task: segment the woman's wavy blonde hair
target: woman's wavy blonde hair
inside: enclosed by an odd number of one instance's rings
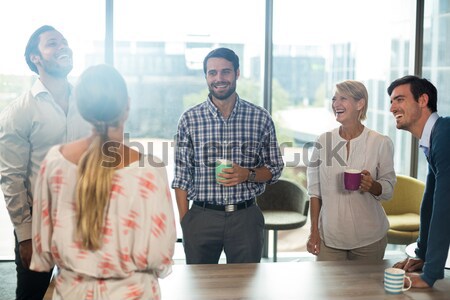
[[[118,71],[109,65],[98,65],[86,69],[80,77],[75,87],[75,96],[78,109],[82,117],[94,126],[96,134],[91,144],[78,163],[78,179],[76,189],[76,202],[77,221],[76,234],[81,240],[83,249],[94,250],[98,249],[102,246],[103,229],[108,208],[113,176],[118,163],[108,154],[112,145],[108,137],[108,128],[119,126],[128,108],[128,94],[125,81]]]

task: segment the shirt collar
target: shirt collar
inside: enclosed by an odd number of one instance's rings
[[[36,98],[39,94],[44,93],[50,94],[50,93],[44,85],[39,78],[34,82],[34,83],[32,87],[31,88],[31,92],[33,97]]]
[[[429,148],[430,142],[430,138],[432,129],[434,126],[434,125],[439,117],[440,116],[436,113],[438,112],[435,112],[431,114],[426,123],[423,130],[422,135],[419,142],[419,145],[421,148],[426,147],[424,148]]]
[[[209,94],[206,101],[207,105],[207,107],[210,111],[215,117],[220,116],[221,116],[221,114],[219,110],[214,104],[211,99],[211,95]],[[234,114],[236,114],[240,105],[241,100],[238,94],[236,94],[236,101],[233,109],[230,115],[230,119]]]
[[[33,97],[36,99],[40,99],[40,97],[38,96],[46,94],[50,96],[53,100],[53,96],[51,94],[39,78],[34,82],[34,83],[31,88],[31,92]],[[69,83],[70,94],[72,94],[72,85]],[[73,101],[68,101],[71,102]]]

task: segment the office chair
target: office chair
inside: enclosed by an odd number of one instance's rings
[[[273,261],[277,262],[277,236],[278,230],[285,230],[296,229],[304,226],[307,221],[307,217],[309,208],[309,199],[306,190],[299,185],[291,181],[284,179],[279,179],[275,184],[267,185],[264,193],[258,196],[256,200],[258,205],[262,211],[265,219],[265,238],[263,252],[263,257],[268,257],[268,231],[273,229],[273,253]]]

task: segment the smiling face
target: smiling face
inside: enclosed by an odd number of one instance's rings
[[[364,105],[364,100],[356,100],[352,97],[338,91],[336,91],[334,96],[332,99],[332,108],[338,122],[342,124],[348,124],[358,122],[360,121],[360,116],[361,110]]]
[[[46,73],[54,77],[66,77],[73,68],[72,51],[69,47],[67,41],[62,34],[55,30],[43,32],[40,36],[38,48],[40,53],[30,54],[31,61],[35,64],[39,71],[39,74]]]
[[[213,57],[208,59],[207,63],[206,74],[206,79],[209,91],[213,98],[220,100],[226,100],[233,96],[236,90],[236,83],[239,76],[239,70],[235,71],[232,63],[226,59]]]
[[[393,114],[395,118],[397,128],[409,131],[415,136],[420,138],[422,133],[423,127],[420,125],[426,121],[430,113],[427,107],[428,98],[427,94],[423,94],[416,101],[411,91],[410,84],[404,84],[396,87],[392,92],[390,97],[391,99],[391,106],[390,110]]]

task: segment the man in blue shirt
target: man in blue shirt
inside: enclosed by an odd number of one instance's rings
[[[210,52],[205,58],[203,63],[204,71],[209,91],[206,101],[189,109],[181,116],[178,127],[175,161],[175,176],[172,186],[175,191],[181,223],[187,264],[217,264],[223,249],[226,255],[227,263],[243,263],[260,262],[262,252],[264,220],[262,213],[255,203],[255,197],[263,192],[266,184],[275,183],[280,176],[284,165],[276,137],[273,121],[267,111],[240,98],[236,92],[236,83],[240,74],[238,57],[231,49],[219,48]],[[217,159],[226,159],[232,161],[232,167],[224,169],[220,176],[224,179],[216,180],[215,167]],[[189,201],[193,202],[189,210]]]
[[[42,273],[29,270],[32,253],[31,228],[33,193],[36,179],[41,163],[50,147],[86,136],[91,132],[91,127],[79,114],[71,93],[72,88],[67,78],[73,66],[72,57],[72,51],[63,35],[51,26],[46,25],[37,29],[30,37],[25,52],[25,60],[32,71],[39,75],[31,89],[2,110],[0,117],[0,160],[1,186],[11,220],[13,224],[16,243],[15,252],[15,259],[17,274],[17,280],[16,299],[42,299],[49,284],[51,273]]]
[[[439,117],[437,113],[437,88],[427,80],[414,76],[406,76],[392,82],[387,91],[391,99],[391,110],[396,120],[397,128],[409,131],[415,137],[420,140],[419,145],[426,155],[428,162],[428,172],[425,190],[421,206],[420,221],[420,234],[417,241],[416,258],[407,259],[394,265],[394,267],[402,268],[408,272],[423,270],[422,274],[409,274],[412,281],[412,287],[424,288],[433,286],[435,281],[444,277],[444,270],[450,242],[450,159],[448,159],[448,152],[450,148],[450,117]]]

